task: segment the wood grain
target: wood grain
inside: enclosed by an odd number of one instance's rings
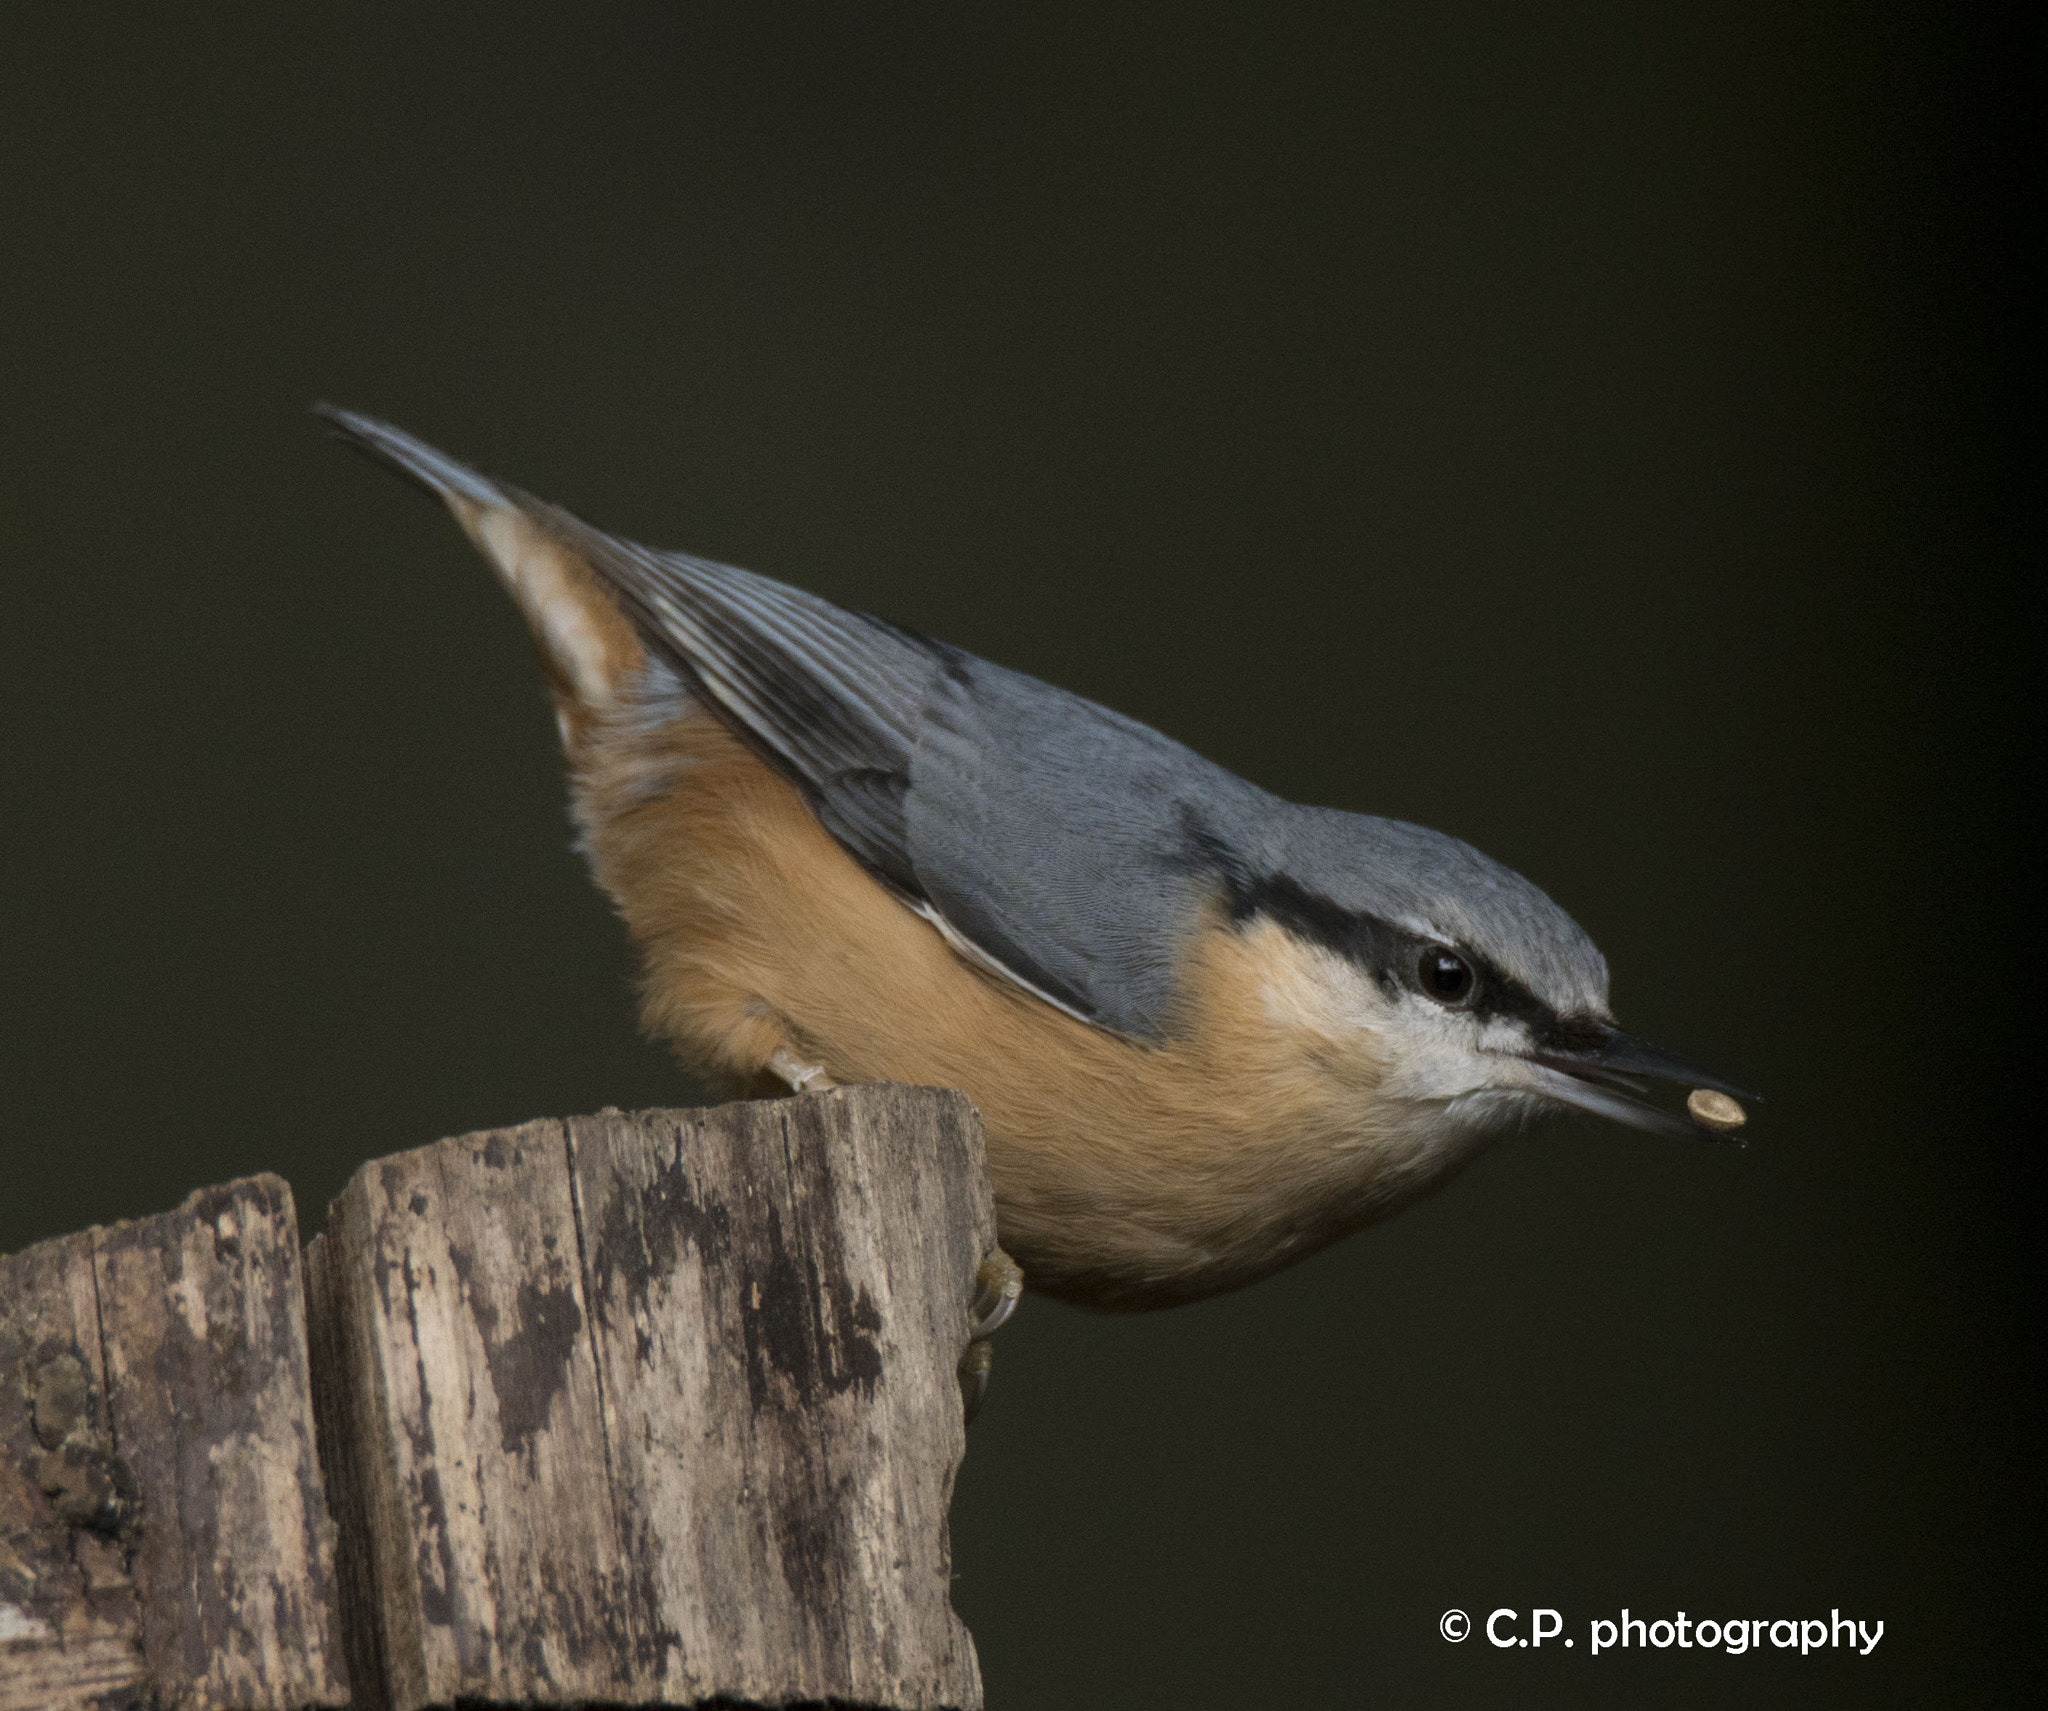
[[[344,1587],[359,1704],[403,1711],[454,1700],[519,1703],[979,1706],[981,1688],[971,1640],[950,1607],[946,1510],[964,1443],[957,1379],[976,1267],[995,1239],[978,1119],[964,1097],[934,1090],[875,1085],[787,1100],[549,1121],[452,1140],[364,1167],[337,1201],[308,1261],[320,1415],[331,1486],[344,1500]]]
[[[59,1239],[0,1261],[0,1711],[53,1711],[135,1704],[184,1711],[268,1711],[349,1703],[341,1667],[331,1537],[313,1439],[295,1213],[287,1185],[267,1175],[198,1192],[176,1212]]]

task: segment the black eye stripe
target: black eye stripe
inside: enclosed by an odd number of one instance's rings
[[[1538,1044],[1557,1050],[1581,1050],[1604,1036],[1608,1025],[1591,1016],[1561,1016],[1522,982],[1466,946],[1446,946],[1368,912],[1347,909],[1285,875],[1258,873],[1187,811],[1182,829],[1187,846],[1173,865],[1218,882],[1229,919],[1240,927],[1255,918],[1270,919],[1299,938],[1337,953],[1371,976],[1389,996],[1418,989],[1417,960],[1426,949],[1449,950],[1471,966],[1475,988],[1462,1009],[1479,1020],[1508,1019],[1523,1021]]]

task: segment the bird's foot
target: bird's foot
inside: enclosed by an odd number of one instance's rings
[[[772,1054],[766,1067],[773,1076],[799,1094],[832,1090],[841,1085],[820,1065],[805,1062],[785,1046]]]
[[[978,1294],[970,1310],[969,1331],[970,1342],[983,1342],[1006,1323],[1015,1310],[1024,1286],[1024,1274],[1015,1261],[1000,1247],[995,1247],[983,1261],[977,1272]]]
[[[1022,1269],[998,1246],[984,1259],[977,1272],[978,1293],[969,1311],[969,1343],[958,1368],[967,1422],[971,1424],[986,1397],[994,1358],[990,1339],[1013,1315],[1025,1284]]]

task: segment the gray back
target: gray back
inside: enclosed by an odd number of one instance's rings
[[[576,549],[610,585],[644,637],[756,751],[797,785],[826,829],[875,876],[1010,977],[1088,1021],[1142,1039],[1159,1040],[1173,1028],[1177,977],[1206,900],[1221,900],[1240,918],[1265,910],[1340,947],[1389,943],[1389,935],[1446,940],[1471,950],[1562,1014],[1605,1009],[1606,966],[1584,933],[1535,886],[1456,839],[1409,824],[1286,803],[1145,726],[1052,686],[738,568],[636,545],[469,468],[397,429],[350,412],[322,408],[339,433],[433,491],[477,503],[514,505]]]

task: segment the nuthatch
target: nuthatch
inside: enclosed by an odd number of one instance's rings
[[[644,1018],[699,1071],[733,1089],[889,1080],[962,1088],[983,1112],[1001,1242],[1039,1291],[1106,1309],[1163,1307],[1253,1282],[1442,1184],[1492,1136],[1563,1106],[1664,1134],[1723,1135],[1743,1121],[1730,1087],[1621,1032],[1610,1016],[1606,962],[1578,925],[1534,885],[1456,839],[1415,825],[1282,801],[1145,726],[1040,681],[743,570],[629,543],[358,414],[322,408],[337,432],[442,498],[517,601],[540,646],[569,762],[581,846],[644,956]],[[1639,1099],[1640,1077],[1697,1084],[1692,1119]]]

